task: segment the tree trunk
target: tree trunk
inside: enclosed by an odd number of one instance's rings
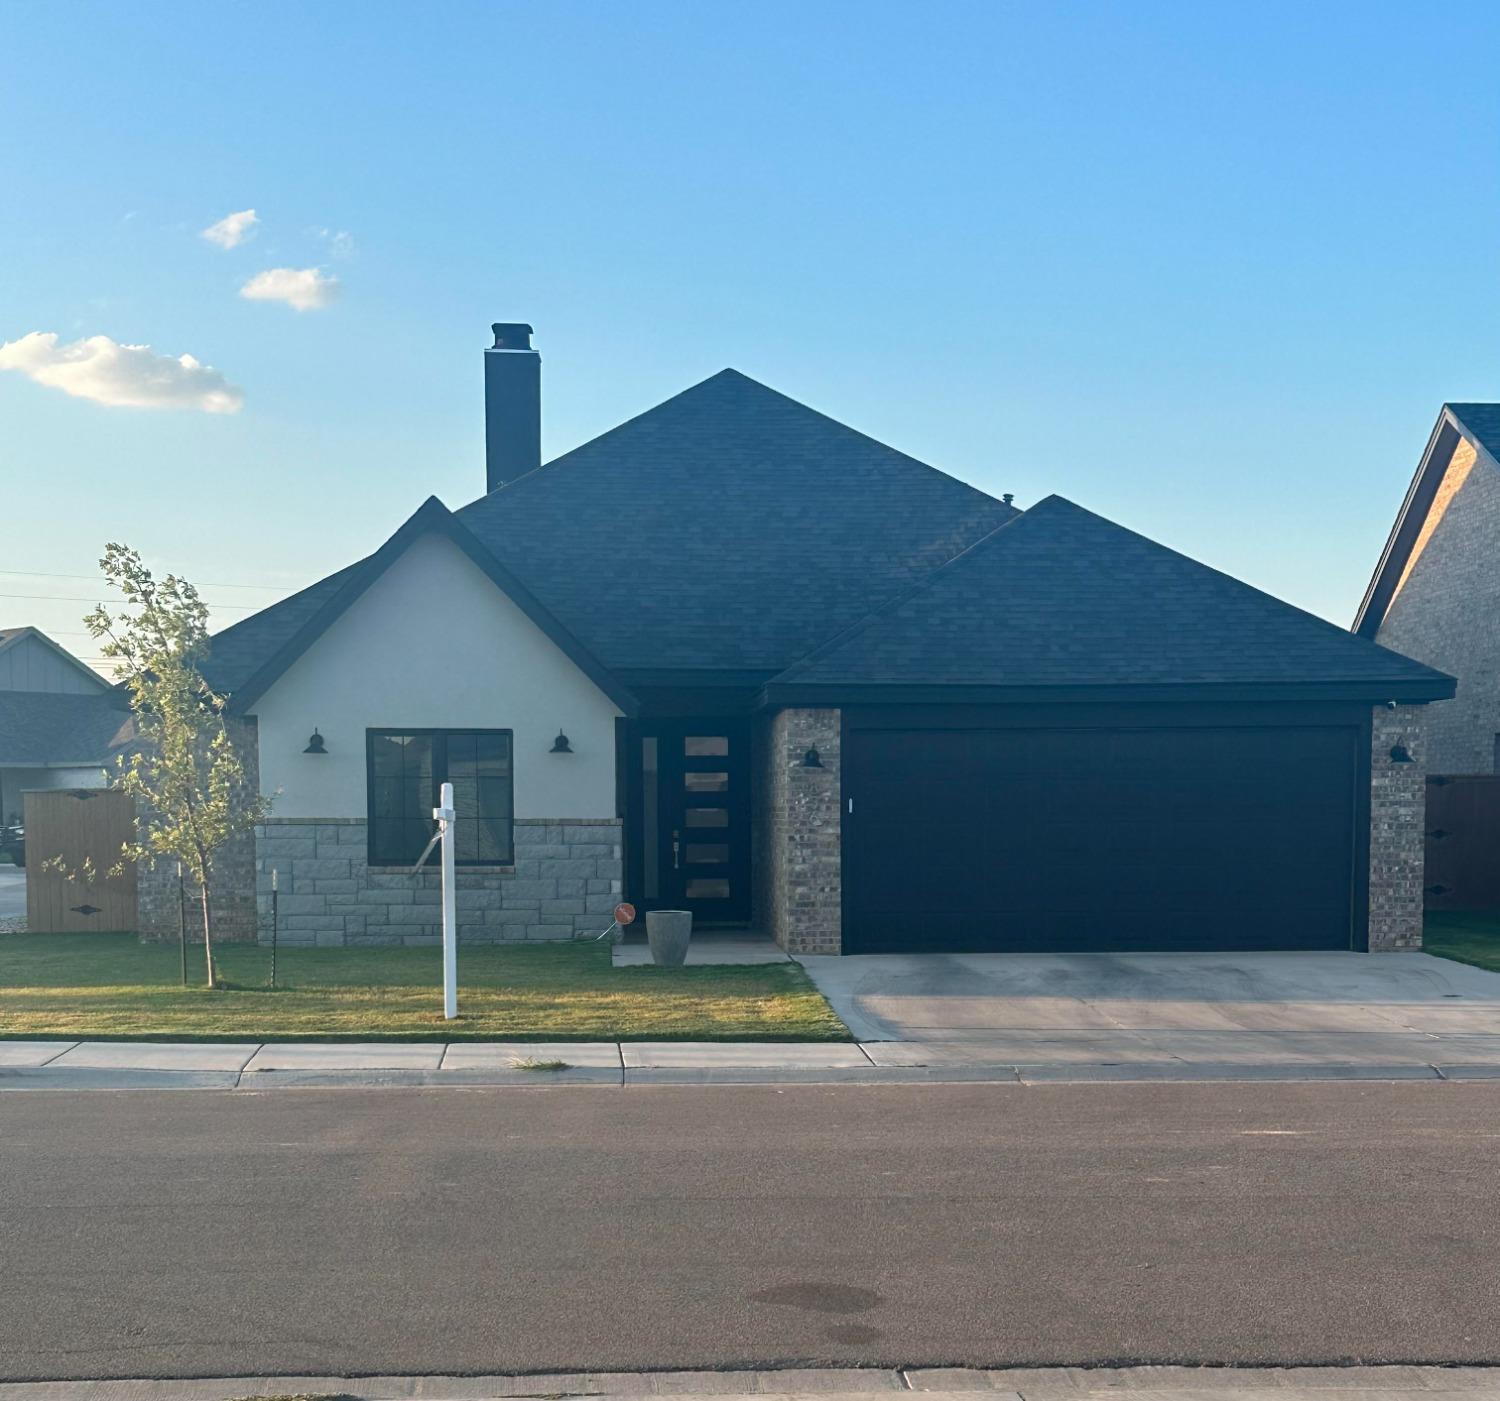
[[[216,978],[211,939],[210,902],[208,883],[200,871],[200,895],[203,919],[205,954],[207,973],[207,986],[211,989],[216,988]]]

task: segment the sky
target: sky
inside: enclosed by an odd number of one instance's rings
[[[958,477],[1027,505],[1054,492],[1341,624],[1349,623],[1443,400],[1499,399],[1500,96],[1472,61],[1500,45],[1500,6],[1485,4],[1073,3],[632,0],[628,3],[109,5],[8,0],[0,17],[0,626],[38,624],[85,658],[94,650],[82,627],[103,545],[115,539],[201,584],[219,627],[369,552],[432,493],[454,508],[483,492],[482,354],[492,320],[530,321],[543,358],[543,457],[556,455],[729,365]]]

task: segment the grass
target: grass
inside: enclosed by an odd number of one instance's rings
[[[181,987],[177,946],[139,943],[132,934],[92,934],[0,935],[0,1038],[254,1040],[849,1040],[849,1033],[798,964],[613,968],[608,945],[592,943],[463,947],[459,952],[460,1018],[450,1024],[441,1017],[441,951],[438,947],[281,950],[277,962],[278,990],[269,989],[270,950],[252,945],[223,944],[215,952],[224,989],[205,989],[202,949],[189,947],[189,987]]]
[[[1443,911],[1427,913],[1424,920],[1424,950],[1432,954],[1493,971],[1500,971],[1500,912],[1468,912]]]

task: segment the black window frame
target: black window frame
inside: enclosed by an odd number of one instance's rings
[[[514,732],[511,728],[386,726],[366,728],[367,866],[377,869],[408,869],[421,853],[420,849],[412,854],[409,861],[395,862],[375,853],[376,817],[375,813],[374,754],[376,741],[383,738],[425,736],[432,738],[432,779],[430,808],[438,807],[441,783],[448,780],[448,743],[451,736],[505,736],[509,746],[509,793],[508,846],[503,858],[470,861],[455,859],[457,868],[478,869],[503,869],[513,867],[515,858],[515,770],[516,754]]]

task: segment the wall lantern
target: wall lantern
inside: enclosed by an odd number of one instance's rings
[[[1395,763],[1411,763],[1415,761],[1404,744],[1398,743],[1390,748],[1390,759]]]
[[[561,729],[548,752],[555,754],[573,754],[569,739]]]
[[[306,747],[302,752],[306,754],[317,755],[327,755],[324,739],[315,727]]]
[[[824,767],[816,747],[810,747],[806,752],[801,762],[801,767],[808,769],[820,769]]]

